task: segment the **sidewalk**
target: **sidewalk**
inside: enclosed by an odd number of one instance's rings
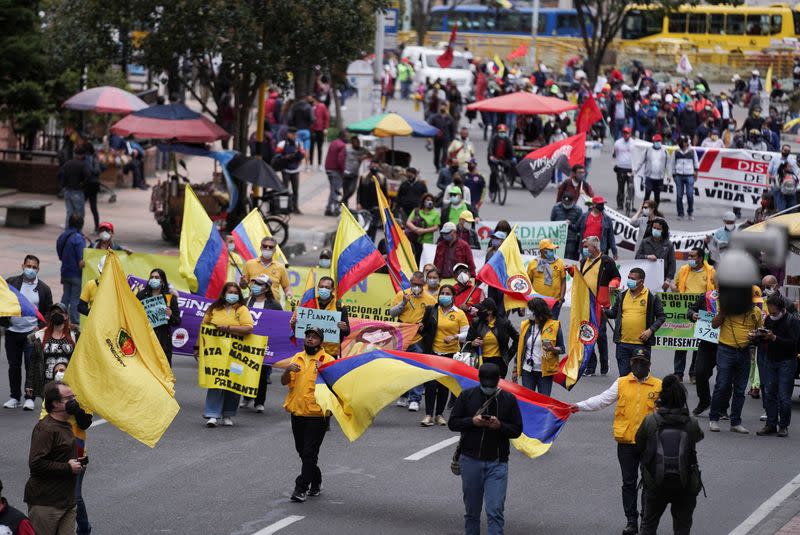
[[[737,535],[800,535],[800,491],[797,487],[797,478],[764,502],[759,509],[767,509],[766,513],[760,515],[766,517],[757,522],[755,526],[748,530],[746,526],[752,523],[750,517],[733,532]],[[780,495],[788,487],[791,494],[782,501]],[[759,514],[758,510],[750,516],[755,516]],[[775,504],[776,500],[781,502]]]

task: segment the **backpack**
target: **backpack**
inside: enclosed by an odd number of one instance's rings
[[[659,425],[656,434],[656,445],[653,475],[656,484],[659,488],[674,489],[682,489],[686,487],[689,478],[690,452],[688,432],[684,429]]]

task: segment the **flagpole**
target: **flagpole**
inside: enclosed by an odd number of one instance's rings
[[[532,19],[532,41],[531,45],[532,67],[532,72],[535,72],[537,68],[537,40],[540,5],[540,0],[533,0]]]

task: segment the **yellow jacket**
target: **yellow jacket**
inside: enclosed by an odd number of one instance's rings
[[[660,393],[662,381],[650,375],[641,383],[632,373],[618,379],[618,395],[613,424],[614,439],[618,442],[624,444],[635,444],[635,435],[645,417],[655,411],[655,403]]]
[[[692,268],[687,263],[679,269],[676,279],[676,285],[678,292],[686,292],[686,283],[689,274]],[[706,262],[704,261],[703,271],[705,271],[706,279],[706,292],[715,289],[714,281],[715,269]]]
[[[522,363],[524,359],[525,343],[527,333],[530,328],[532,320],[525,320],[521,323],[519,340],[517,347],[516,370],[517,376],[521,376],[522,370]],[[551,319],[546,322],[541,334],[542,342],[549,341],[553,346],[557,346],[557,339],[559,327],[559,321]],[[545,353],[545,358],[558,364],[560,356],[558,352],[551,351]],[[546,374],[546,365],[543,358],[542,372],[544,376],[553,375],[555,371]]]
[[[314,355],[309,355],[304,351],[296,353],[290,360],[290,364],[296,364],[300,367],[300,371],[290,373],[290,379],[288,385],[288,390],[284,405],[285,410],[296,416],[315,416],[320,417],[325,415],[316,400],[315,395],[317,372],[316,360],[323,364],[331,362],[335,359],[320,348],[319,352]]]

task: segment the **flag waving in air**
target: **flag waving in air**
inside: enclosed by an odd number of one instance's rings
[[[260,245],[263,238],[268,237],[273,237],[258,208],[254,208],[236,227],[230,234],[234,239],[236,252],[246,261],[260,256]],[[288,263],[286,257],[278,245],[273,259],[286,265]]]
[[[589,359],[593,351],[600,332],[600,309],[597,303],[595,295],[591,292],[579,270],[575,269],[573,273],[572,285],[570,319],[570,333],[567,356],[560,362],[560,370],[554,377],[554,381],[569,390],[575,385],[583,374]]]
[[[396,221],[390,209],[389,204],[382,191],[377,180],[373,176],[386,241],[386,247],[387,265],[395,292],[410,288],[410,280],[412,273],[418,270],[412,247],[404,231]]]
[[[385,264],[385,260],[346,206],[342,205],[342,209],[338,228],[336,233],[332,255],[331,275],[336,280],[336,294],[341,297],[352,287]]]
[[[142,305],[129,288],[118,257],[110,250],[88,321],[83,327],[63,381],[70,386],[81,406],[89,412],[98,412],[110,423],[150,447],[154,447],[171,423],[180,408],[174,397],[175,380],[163,350],[152,328]]]
[[[215,299],[219,296],[227,278],[228,251],[225,243],[219,231],[207,214],[204,208],[190,186],[186,185],[183,217],[180,241],[180,262],[179,271],[181,275],[188,283],[192,293]]]
[[[45,322],[44,318],[35,306],[13,286],[9,286],[4,279],[0,276],[0,317],[37,317],[40,321]]]
[[[576,135],[538,149],[528,154],[518,163],[516,168],[526,188],[531,192],[534,197],[538,196],[550,182],[557,168],[563,172],[568,173],[570,168],[575,165],[584,163],[586,151],[586,132],[581,132]]]
[[[456,25],[454,24],[451,32],[446,50],[437,58],[437,62],[441,68],[449,68],[452,64],[454,55],[453,51],[455,44],[457,29]]]
[[[578,113],[576,120],[576,132],[579,133],[588,132],[593,124],[603,119],[602,114],[594,98],[594,96],[590,94],[588,98],[583,103]]]
[[[307,276],[304,291],[298,303],[297,307],[312,308],[318,308],[316,297],[315,269],[310,269]]]

